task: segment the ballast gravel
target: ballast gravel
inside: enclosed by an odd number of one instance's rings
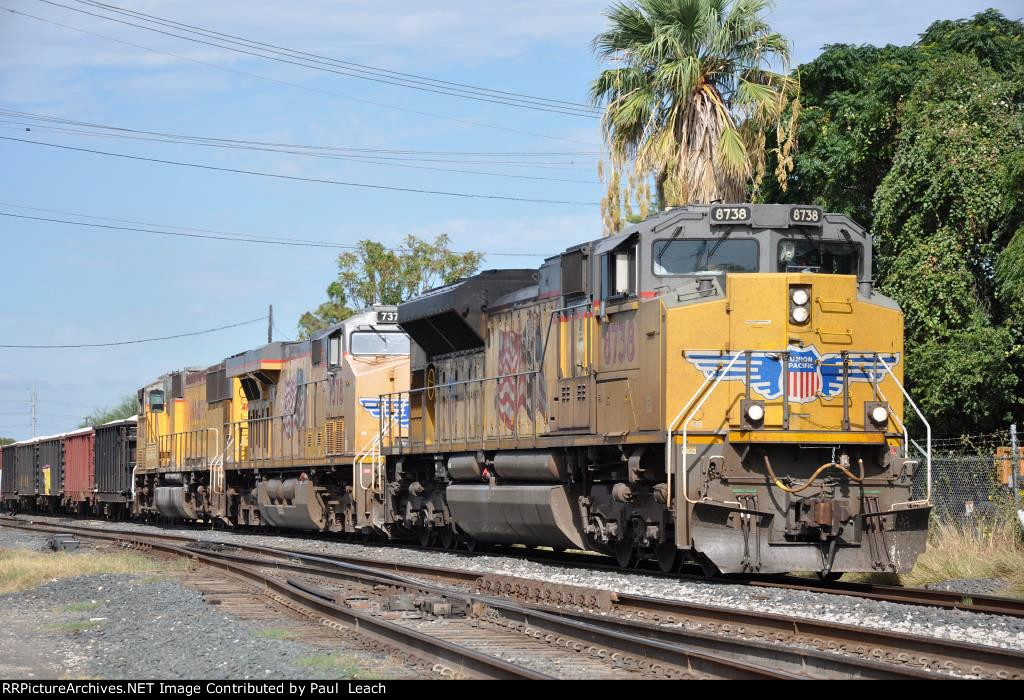
[[[273,622],[237,619],[206,603],[201,594],[166,575],[95,574],[54,580],[28,590],[0,595],[0,610],[4,611],[4,623],[0,628],[0,678],[188,679],[221,680],[344,679],[354,671],[362,674],[386,661],[360,651],[342,650],[341,656],[332,655],[329,649],[287,639],[268,638],[267,634],[281,631]],[[46,550],[49,537],[0,527],[0,549]],[[72,555],[89,556],[94,550],[84,546]]]
[[[879,601],[850,596],[733,584],[693,582],[646,575],[639,572],[621,572],[563,566],[527,561],[520,556],[487,554],[468,555],[390,546],[378,547],[318,538],[286,537],[214,530],[198,532],[193,528],[157,527],[133,523],[110,523],[103,521],[75,521],[84,526],[150,532],[184,534],[207,540],[238,544],[259,545],[320,553],[360,556],[384,561],[442,566],[476,572],[538,579],[550,582],[758,612],[784,614],[910,634],[1020,650],[1024,650],[1024,619]]]

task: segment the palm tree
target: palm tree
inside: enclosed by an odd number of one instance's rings
[[[603,122],[614,172],[610,181],[617,190],[620,172],[633,163],[632,181],[653,175],[660,207],[696,202],[745,201],[751,186],[755,192],[764,175],[767,147],[765,134],[774,126],[780,185],[791,170],[796,118],[799,111],[798,80],[788,75],[789,43],[769,26],[761,15],[772,6],[771,0],[633,0],[615,3],[606,12],[610,27],[592,41],[599,58],[622,65],[604,70],[591,86],[591,98],[596,105],[606,105]],[[618,194],[610,191],[606,201],[617,207]]]

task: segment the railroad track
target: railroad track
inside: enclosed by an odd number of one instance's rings
[[[508,600],[459,595],[458,591],[417,582],[404,577],[354,565],[319,568],[306,563],[288,563],[291,553],[281,556],[265,548],[261,554],[238,554],[236,547],[197,542],[181,543],[182,538],[118,533],[96,529],[4,521],[5,526],[45,533],[63,532],[145,551],[153,550],[187,557],[262,589],[263,594],[278,604],[340,630],[355,630],[384,648],[450,677],[501,679],[547,679],[561,676],[554,671],[560,666],[593,678],[640,678],[805,679],[808,675],[711,655],[694,649],[650,638],[635,638],[615,630],[566,615],[551,614]],[[444,614],[430,614],[430,621],[451,616],[453,623],[429,630],[422,616],[404,616],[392,606],[385,615],[369,604],[369,590],[389,599],[416,594],[410,602],[446,609]],[[367,595],[339,599],[338,594],[286,573],[340,580],[362,589]],[[537,669],[538,664],[553,668],[549,671]]]
[[[467,609],[487,610],[498,614],[476,616],[475,631],[484,634],[518,634],[600,659],[609,655],[624,673],[670,677],[712,677],[923,678],[951,674],[991,678],[1021,678],[1024,654],[1014,651],[785,616],[547,584],[542,582],[420,565],[401,564],[333,555],[318,555],[274,548],[206,542],[183,536],[75,528],[82,536],[139,543],[143,546],[157,540],[185,555],[207,560],[212,557],[224,565],[250,568],[279,581],[281,571],[306,577],[306,583],[290,577],[284,583],[325,603],[337,605],[349,593],[322,588],[340,582],[411,591],[424,598],[456,600]],[[5,522],[13,526],[50,532],[67,531],[67,527]],[[728,669],[715,665],[715,661],[729,664]],[[367,597],[348,597],[364,603]],[[494,674],[481,677],[509,677]]]
[[[996,596],[967,594],[957,592],[901,586],[837,581],[833,582],[784,575],[708,577],[675,572],[666,573],[653,569],[639,568],[627,570],[631,574],[699,583],[718,583],[849,596],[902,604],[1024,618],[1024,600]],[[578,567],[620,573],[626,571],[616,565],[608,563],[609,557],[590,553],[568,553],[524,548],[502,547],[493,551],[482,549],[474,553],[429,547],[415,551],[435,551],[469,558],[483,554],[492,554],[518,557],[528,561],[569,568]],[[434,566],[390,563],[353,555],[344,557],[351,561],[376,566],[395,566],[413,574],[418,569],[425,573]],[[304,541],[310,540],[309,533],[275,533],[275,536],[290,537]],[[131,530],[103,529],[109,532],[118,532],[127,536],[140,534]],[[409,544],[380,542],[375,545],[405,548]],[[192,536],[166,534],[184,541],[195,540]],[[209,532],[208,528],[195,526],[198,532]],[[323,538],[329,542],[345,542],[334,538]],[[11,520],[10,516],[2,516],[0,522]],[[244,529],[232,532],[245,533]]]

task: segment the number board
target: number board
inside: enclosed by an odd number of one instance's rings
[[[398,321],[398,314],[396,310],[392,310],[388,311],[377,311],[377,324],[396,324]]]
[[[823,226],[823,212],[820,207],[812,206],[795,206],[790,209],[790,223],[803,226]]]
[[[712,225],[721,224],[751,224],[751,209],[747,206],[726,206],[719,205],[710,207],[710,217]]]

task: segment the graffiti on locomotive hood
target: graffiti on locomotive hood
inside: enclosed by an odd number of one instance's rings
[[[820,397],[827,400],[839,397],[843,393],[844,358],[841,353],[821,354],[813,345],[804,347],[790,345],[787,349],[788,357],[788,400],[797,403],[808,403]],[[783,371],[781,353],[759,351],[751,353],[749,375],[750,389],[769,400],[782,397]],[[715,351],[693,351],[685,353],[684,357],[708,378],[722,376],[724,380],[747,382],[747,360],[741,356],[725,373],[725,369],[740,353],[723,353]],[[900,361],[899,353],[864,353],[848,353],[846,360],[849,364],[849,381],[879,383],[886,375],[886,365],[893,369]]]

